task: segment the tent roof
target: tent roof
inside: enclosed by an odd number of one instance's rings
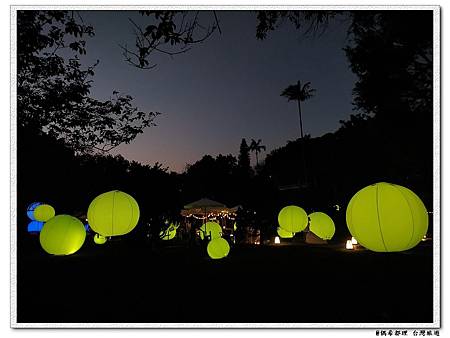
[[[202,199],[192,202],[184,206],[184,208],[181,212],[182,216],[187,216],[191,214],[198,215],[204,215],[208,213],[232,212],[227,206],[219,202],[206,198],[202,198]]]
[[[202,198],[202,199],[192,202],[184,206],[184,209],[188,209],[207,208],[228,208],[224,204],[217,202],[207,198]]]

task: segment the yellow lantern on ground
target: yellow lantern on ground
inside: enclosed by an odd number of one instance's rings
[[[402,251],[410,249],[417,245],[426,233],[428,228],[428,216],[427,211],[423,203],[417,195],[407,188],[397,185],[383,182],[371,185],[357,192],[351,199],[347,208],[346,217],[348,229],[353,237],[355,237],[359,244],[370,250],[380,252],[389,252]]]
[[[107,239],[103,236],[98,234],[95,234],[94,237],[94,243],[101,245],[102,244],[106,243]]]
[[[283,229],[279,227],[277,228],[277,232],[279,236],[279,237],[284,238],[293,238],[295,234],[291,232],[286,231]]]
[[[47,253],[55,255],[69,255],[74,253],[79,250],[85,241],[86,233],[83,223],[77,218],[67,215],[57,215],[46,222],[41,230],[39,239],[42,247]]]
[[[209,237],[210,240],[216,239],[221,237],[222,235],[222,229],[218,223],[214,222],[207,222],[200,227],[200,232],[199,234],[202,240],[206,237]]]
[[[208,255],[213,259],[221,259],[227,256],[230,250],[230,247],[228,243],[225,239],[221,238],[217,238],[212,240],[208,243],[207,249]]]
[[[41,204],[34,209],[33,213],[34,219],[38,221],[45,222],[55,216],[55,209],[51,206],[47,204]]]
[[[128,194],[117,190],[104,193],[96,197],[89,206],[87,216],[90,227],[96,232],[104,237],[124,235],[128,233],[134,229],[138,222],[140,213],[139,207],[135,199]]]
[[[331,239],[334,235],[335,231],[335,225],[332,219],[326,214],[322,212],[315,212],[308,215],[310,220],[309,227],[310,231],[318,237],[323,240],[327,240]]]
[[[279,213],[278,218],[279,225],[284,231],[296,233],[301,231],[305,229],[308,223],[308,219],[307,214],[303,209],[297,206],[292,205],[284,207]]]
[[[164,230],[159,233],[160,238],[163,240],[169,240],[173,239],[176,235],[176,229],[170,230],[171,229],[167,229],[165,232]]]

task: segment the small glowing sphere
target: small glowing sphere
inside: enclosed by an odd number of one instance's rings
[[[27,208],[27,215],[29,219],[34,220],[35,220],[34,215],[34,211],[36,207],[42,204],[41,202],[33,202],[35,203],[31,203]]]
[[[408,250],[416,246],[421,240],[428,228],[428,216],[426,208],[420,198],[410,190],[401,186],[382,182],[374,184],[364,188],[356,193],[349,202],[346,213],[346,219],[348,228],[352,236],[355,237],[359,244],[370,250],[378,252],[392,252]]]
[[[313,233],[318,237],[323,240],[327,240],[331,239],[334,235],[335,231],[335,225],[332,219],[326,214],[322,212],[315,212],[308,215],[310,220],[309,229]]]
[[[276,236],[274,242],[276,244],[280,244],[280,237],[278,236]]]
[[[170,230],[169,228],[168,230],[159,232],[159,235],[162,240],[169,240],[173,239],[176,235],[176,229]]]
[[[39,232],[41,231],[44,224],[44,222],[36,221],[32,221],[28,224],[27,231],[30,232]]]
[[[74,253],[79,250],[85,241],[86,233],[83,223],[76,218],[68,215],[57,215],[46,222],[41,230],[39,239],[42,247],[47,253],[55,255],[69,255]]]
[[[89,206],[87,218],[91,229],[97,233],[105,237],[123,235],[128,233],[134,229],[138,222],[140,214],[139,206],[134,198],[128,194],[117,190],[104,193],[96,197]]]
[[[213,259],[221,259],[227,256],[230,250],[230,247],[228,243],[225,239],[221,238],[215,238],[217,239],[212,239],[208,244],[207,249],[208,255]]]
[[[222,229],[218,223],[214,222],[206,222],[208,223],[204,224],[200,227],[200,233],[199,233],[202,240],[203,240],[205,236],[209,238],[211,240],[220,238],[222,235]]]
[[[236,231],[237,231],[237,223],[235,222],[233,226],[233,230]]]
[[[41,204],[35,208],[33,213],[34,217],[34,219],[38,221],[45,222],[55,216],[55,209],[51,206],[47,204]]]
[[[94,243],[101,245],[102,244],[106,243],[107,239],[103,236],[98,234],[95,234],[94,237]]]
[[[291,232],[286,231],[283,229],[279,227],[277,228],[277,232],[279,236],[279,237],[284,238],[293,238],[295,234]]]
[[[279,225],[284,231],[296,233],[301,231],[305,229],[308,223],[308,217],[306,212],[301,208],[297,206],[292,205],[284,207],[279,213],[278,218]]]

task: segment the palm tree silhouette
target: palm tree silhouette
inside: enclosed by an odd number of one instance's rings
[[[296,100],[298,103],[298,107],[300,123],[300,131],[302,140],[304,135],[303,132],[302,114],[301,107],[301,102],[305,101],[313,97],[316,90],[310,87],[311,82],[306,82],[302,87],[300,81],[299,81],[294,85],[290,85],[286,88],[283,91],[280,95],[286,97],[290,101]]]
[[[286,88],[283,91],[280,95],[286,97],[290,101],[296,100],[298,102],[298,106],[300,126],[300,132],[301,140],[300,145],[301,153],[301,157],[303,165],[303,171],[304,181],[303,183],[306,187],[308,184],[308,179],[306,162],[305,157],[305,148],[304,139],[302,118],[301,103],[303,101],[305,101],[313,97],[316,91],[316,90],[310,87],[311,82],[306,82],[302,87],[300,81],[297,81],[297,84],[293,85],[290,85]]]
[[[266,150],[266,146],[265,145],[261,145],[262,140],[260,139],[257,140],[259,141],[255,141],[254,139],[251,139],[251,142],[249,147],[250,151],[255,152],[256,158],[256,165],[258,166],[258,155],[263,149],[264,151]]]

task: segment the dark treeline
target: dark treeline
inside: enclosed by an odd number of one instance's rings
[[[328,21],[344,13],[352,20],[350,31],[351,40],[345,49],[353,72],[359,77],[354,90],[355,113],[335,132],[318,137],[287,141],[286,145],[271,152],[253,168],[250,164],[250,147],[244,138],[241,143],[238,156],[229,155],[205,156],[187,167],[182,174],[173,173],[159,164],[147,165],[108,155],[105,151],[123,142],[129,142],[146,127],[151,126],[157,113],[143,113],[133,106],[131,97],[114,92],[115,99],[101,102],[89,97],[90,82],[95,66],[84,70],[78,61],[68,61],[54,53],[60,48],[81,54],[85,53],[83,38],[94,33],[67,12],[41,12],[26,11],[18,14],[18,109],[17,132],[17,208],[19,237],[26,229],[26,207],[30,202],[43,201],[54,206],[58,214],[65,213],[84,219],[91,200],[101,193],[115,189],[123,190],[136,198],[141,210],[141,219],[132,236],[142,237],[148,223],[156,234],[163,219],[179,220],[183,205],[205,196],[231,206],[241,205],[244,211],[238,217],[241,227],[250,226],[261,229],[263,238],[275,233],[278,212],[285,204],[298,204],[308,212],[325,211],[335,220],[338,237],[348,235],[345,223],[345,208],[352,195],[364,186],[381,181],[404,185],[418,194],[428,209],[432,211],[433,170],[432,43],[432,11],[325,13]],[[306,19],[287,12],[268,12],[258,15],[259,39],[276,27],[275,22],[282,18],[300,22]],[[264,19],[271,24],[264,27]]]

